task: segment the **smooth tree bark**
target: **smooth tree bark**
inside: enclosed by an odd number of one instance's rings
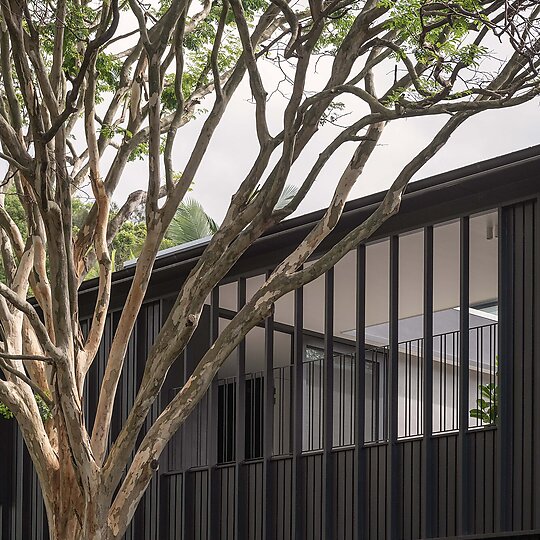
[[[319,277],[396,213],[409,181],[467,119],[486,110],[509,108],[534,99],[540,94],[538,6],[536,0],[494,1],[465,0],[418,3],[407,0],[311,0],[307,5],[280,0],[218,0],[162,2],[54,0],[46,4],[28,0],[2,0],[0,7],[0,155],[6,170],[0,201],[0,251],[5,280],[0,285],[0,400],[16,418],[41,485],[51,539],[106,540],[121,538],[156,471],[156,463],[168,442],[203,396],[222,364],[251,329],[271,313],[273,305],[282,295]],[[222,223],[184,283],[150,351],[133,406],[119,434],[111,441],[111,422],[115,398],[131,334],[144,301],[157,252],[178,207],[194,181],[208,182],[198,174],[204,160],[212,159],[211,142],[243,80],[249,85],[257,144],[248,172],[238,183]],[[207,351],[190,378],[142,437],[141,432],[172,364],[180,357],[197,328],[206,298],[258,237],[295,212],[318,179],[334,194],[322,218],[289,255],[285,257]],[[393,150],[378,145],[386,127],[392,121],[437,116],[446,120],[430,142],[396,176],[382,203],[368,218],[317,260],[313,258],[318,246],[336,228],[348,196],[374,154]],[[111,294],[111,244],[122,225],[141,206],[144,210],[147,234],[106,361],[92,430],[87,429],[84,384],[102,341]],[[111,217],[111,204],[119,187],[128,182],[123,172],[133,158],[147,162],[146,189],[132,192]],[[98,266],[97,297],[87,332],[82,333],[78,310],[78,290],[90,268]],[[283,207],[275,207],[296,163],[311,165],[293,198]],[[80,189],[95,201],[82,228],[73,230],[72,197]],[[6,208],[6,197],[19,197],[26,218],[22,231]],[[195,117],[203,117],[196,139],[182,138],[182,128]],[[347,162],[322,170],[344,146],[350,151]],[[192,149],[186,161],[176,162],[176,140]],[[278,69],[284,77],[278,88],[268,85]],[[273,99],[273,118],[270,124],[268,105]]]

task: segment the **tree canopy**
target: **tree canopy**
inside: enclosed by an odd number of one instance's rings
[[[203,395],[222,364],[249,331],[270,313],[276,299],[323,274],[350,250],[366,240],[398,210],[408,182],[466,120],[484,111],[506,109],[534,100],[540,92],[539,22],[540,5],[537,0],[313,0],[297,3],[280,0],[151,0],[145,3],[134,0],[3,0],[0,6],[0,154],[5,173],[0,201],[0,248],[5,276],[0,284],[1,366],[0,400],[15,417],[39,478],[52,539],[106,540],[121,538],[150,482],[163,449]],[[189,202],[180,207],[195,181],[213,183],[200,177],[201,163],[213,157],[212,140],[243,83],[249,84],[251,120],[256,150],[248,154],[249,168],[237,178],[225,216],[218,227],[198,211],[197,225],[214,234],[181,288],[171,312],[148,353],[134,403],[120,432],[112,438],[111,425],[116,393],[132,331],[144,300],[156,255]],[[331,194],[331,200],[321,219],[280,263],[209,348],[182,389],[143,433],[147,417],[172,364],[181,356],[198,325],[206,298],[258,238],[295,212],[318,180]],[[337,225],[347,198],[374,154],[387,124],[404,119],[437,117],[445,119],[437,134],[398,172],[379,207],[325,254],[314,260],[315,250]],[[113,259],[131,257],[132,247],[139,253],[134,276],[107,355],[91,429],[85,417],[85,382],[102,340],[111,294]],[[86,333],[81,330],[78,289],[90,270],[97,276],[97,295]],[[145,162],[145,189],[132,190],[126,168],[134,159]],[[277,203],[291,180],[299,187],[282,205]],[[196,135],[182,136],[188,123],[196,126]],[[86,191],[92,202],[82,204],[76,197]],[[341,150],[348,154],[344,163],[334,159]],[[42,415],[41,402],[45,403],[51,415]],[[116,206],[119,192],[128,193]]]

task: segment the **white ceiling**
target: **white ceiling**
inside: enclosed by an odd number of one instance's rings
[[[498,285],[498,244],[496,238],[488,239],[493,230],[496,235],[497,213],[491,213],[470,218],[470,305],[496,300]],[[459,306],[460,261],[459,248],[459,221],[437,226],[434,233],[434,311],[442,311]],[[418,317],[423,312],[423,231],[400,236],[399,249],[399,319]],[[384,325],[388,321],[389,299],[389,242],[387,240],[368,245],[366,253],[366,326]],[[355,328],[355,303],[356,253],[350,253],[335,265],[334,304],[334,336],[350,337]],[[324,332],[324,276],[304,287],[304,328],[317,332]],[[276,303],[275,320],[289,325],[293,325],[294,303],[294,293],[288,293]],[[236,283],[220,287],[220,305],[231,310],[236,310]],[[262,329],[255,329],[248,341],[248,349],[252,358],[263,352],[264,333]],[[263,275],[247,279],[247,293],[248,299],[263,282]],[[290,340],[282,336],[275,339],[281,342],[277,348],[278,356],[283,357],[289,354]],[[257,364],[262,363],[262,355]]]

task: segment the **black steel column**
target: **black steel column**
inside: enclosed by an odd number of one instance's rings
[[[356,516],[354,534],[355,540],[362,540],[366,539],[367,493],[365,439],[365,323],[366,280],[365,276],[366,270],[366,245],[361,245],[357,248],[356,289],[356,339],[355,354],[356,358],[355,375],[355,459],[354,474],[355,512]]]
[[[265,323],[265,355],[264,378],[264,400],[263,423],[263,540],[272,540],[275,536],[275,532],[276,528],[275,524],[274,499],[274,484],[273,465],[271,461],[273,453],[274,400],[274,318],[273,314],[266,318]]]
[[[323,419],[323,468],[322,475],[323,513],[322,517],[323,529],[323,539],[328,540],[333,540],[334,532],[334,512],[333,479],[334,475],[332,454],[333,440],[333,405],[334,371],[333,339],[334,327],[334,268],[326,271],[325,278],[324,327],[324,346]]]
[[[304,524],[305,482],[302,458],[303,430],[303,363],[304,357],[303,334],[303,287],[295,290],[294,331],[294,370],[293,421],[293,462],[292,466],[293,484],[293,503],[292,508],[293,536],[294,540],[304,540]]]
[[[246,537],[246,519],[247,487],[245,479],[245,469],[244,465],[245,457],[245,449],[246,445],[245,436],[246,431],[245,424],[246,413],[245,409],[246,399],[246,380],[245,371],[246,349],[246,340],[244,338],[237,347],[237,362],[236,393],[235,398],[236,402],[235,435],[235,518],[234,522],[235,532],[235,540],[244,540]],[[237,311],[240,311],[244,306],[246,302],[246,282],[245,278],[240,278],[237,283]]]
[[[499,487],[496,506],[498,517],[497,527],[499,531],[510,531],[512,527],[512,496],[513,430],[513,419],[512,404],[514,399],[513,394],[513,312],[514,256],[514,211],[512,207],[500,208],[498,213],[499,229],[498,247],[499,253],[499,314],[498,337],[498,355],[499,359],[497,383],[500,391],[499,396],[498,427],[497,431],[498,457],[498,463]]]
[[[435,466],[435,460],[432,435],[433,427],[433,276],[433,227],[429,226],[424,229],[424,268],[423,299],[424,303],[423,316],[424,354],[423,405],[422,480],[422,534],[424,538],[436,537],[435,517],[437,486],[437,472]]]
[[[471,509],[472,477],[468,430],[470,409],[469,404],[469,317],[470,245],[470,230],[469,216],[461,218],[460,224],[460,323],[459,358],[460,362],[459,381],[459,427],[458,450],[458,471],[457,520],[458,534],[467,534],[471,532]]]
[[[389,353],[387,389],[388,405],[388,449],[386,486],[387,484],[386,503],[387,535],[388,540],[397,540],[401,537],[400,528],[401,500],[400,495],[400,480],[401,476],[399,458],[399,449],[397,445],[398,431],[398,336],[399,314],[398,308],[399,298],[399,236],[391,236],[390,241],[390,298]]]
[[[207,465],[208,469],[208,520],[209,540],[219,537],[219,480],[216,468],[218,457],[218,442],[217,438],[218,432],[218,379],[216,374],[208,391],[208,461]],[[210,317],[210,347],[219,335],[219,285],[212,290],[211,296]]]

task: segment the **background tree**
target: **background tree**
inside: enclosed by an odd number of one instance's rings
[[[210,236],[216,232],[218,228],[217,224],[204,210],[201,204],[193,199],[187,199],[180,204],[166,234],[176,246],[181,244]]]
[[[427,2],[414,0],[313,0],[300,4],[279,0],[204,0],[200,3],[181,0],[141,3],[136,0],[55,0],[45,3],[32,0],[2,0],[0,34],[0,156],[6,164],[4,187],[17,193],[24,216],[16,224],[5,193],[0,196],[0,246],[6,281],[0,284],[0,320],[2,328],[0,399],[16,418],[41,484],[52,539],[120,539],[154,473],[156,461],[169,440],[201,398],[221,365],[250,329],[270,313],[277,298],[321,275],[398,211],[406,184],[468,118],[485,110],[508,108],[535,98],[540,91],[538,15],[540,8],[536,0],[464,0]],[[198,173],[202,160],[211,158],[210,142],[242,80],[250,81],[258,148],[232,199],[223,221],[185,282],[148,356],[133,408],[117,437],[110,442],[113,405],[129,339],[147,289],[155,257],[180,204]],[[232,320],[198,364],[191,378],[141,437],[140,432],[172,363],[180,357],[197,326],[206,297],[256,239],[295,211],[334,154],[345,145],[349,150],[349,162],[325,171],[325,181],[335,189],[327,212]],[[442,128],[396,177],[379,208],[312,265],[303,265],[338,222],[349,193],[373,154],[385,126],[394,120],[439,115],[446,119]],[[131,287],[109,351],[92,430],[88,430],[84,413],[84,383],[102,338],[111,290],[111,248],[122,226],[141,205],[146,228]],[[98,294],[89,331],[84,337],[79,326],[77,291],[87,272],[97,264]],[[147,159],[147,189],[131,193],[115,212],[111,204],[129,160]],[[263,61],[281,68],[285,80],[279,89],[286,99],[279,115],[272,111],[272,129],[268,121],[269,89]],[[197,116],[201,126],[187,159],[181,164],[175,162],[174,143],[183,126]],[[295,164],[310,165],[300,178],[298,191],[283,208],[275,207]],[[74,235],[73,226],[79,212],[73,196],[88,183],[94,201]],[[330,126],[332,139],[312,161],[307,148]],[[347,125],[333,127],[343,108],[348,101]],[[48,402],[51,419],[42,419],[38,399]],[[328,69],[314,77],[316,61],[323,59]],[[25,300],[31,288],[36,303]]]
[[[204,238],[212,235],[218,230],[219,226],[205,211],[202,205],[197,201],[191,198],[187,198],[181,202],[178,208],[166,234],[166,239],[174,246]],[[296,194],[298,190],[295,186],[289,184],[285,186],[276,204],[275,208],[280,209],[287,205],[293,198]]]

